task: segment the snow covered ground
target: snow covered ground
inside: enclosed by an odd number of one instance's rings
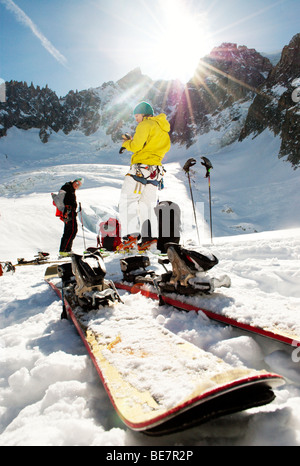
[[[300,445],[300,350],[212,322],[200,314],[179,312],[169,307],[161,307],[145,298],[125,294],[126,305],[140,308],[148,317],[181,337],[235,365],[241,364],[258,369],[265,368],[283,375],[287,383],[276,390],[276,400],[269,405],[222,418],[182,433],[159,438],[149,438],[125,428],[115,412],[79,337],[71,323],[60,319],[61,303],[43,279],[46,265],[17,267],[15,274],[5,274],[0,280],[0,445],[204,446],[209,445]],[[196,246],[197,240],[187,181],[181,168],[188,157],[197,156],[198,164],[193,185],[194,198],[197,202],[202,245],[218,256],[219,264],[213,271],[230,274],[232,287],[209,299],[209,306],[226,307],[235,315],[244,313],[255,321],[275,322],[297,332],[300,326],[300,222],[298,194],[300,174],[283,161],[279,161],[269,150],[279,142],[264,135],[251,143],[235,144],[216,153],[202,140],[202,154],[175,148],[166,163],[165,189],[160,193],[160,200],[166,199],[179,203],[184,212],[182,241],[187,245]],[[80,253],[86,241],[87,246],[95,246],[98,222],[116,214],[120,189],[128,160],[117,156],[105,157],[81,147],[75,134],[72,146],[55,145],[51,148],[32,144],[30,132],[26,132],[22,147],[14,140],[0,139],[0,172],[0,261],[16,262],[19,257],[30,259],[39,251],[47,251],[56,259],[63,225],[55,218],[50,193],[57,191],[64,182],[80,175],[86,180],[77,197],[83,208],[84,238],[81,223],[73,249]],[[212,179],[214,243],[210,245],[208,224],[200,218],[201,213],[208,219],[207,196],[207,183],[200,165],[199,155],[206,155],[213,161]],[[119,257],[115,255],[106,259],[107,273],[113,278],[120,278]],[[22,160],[22,151],[33,156]],[[39,149],[47,152],[39,156]]]

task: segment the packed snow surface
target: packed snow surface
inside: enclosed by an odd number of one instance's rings
[[[158,438],[150,438],[130,430],[119,420],[83,344],[72,323],[61,319],[61,302],[43,279],[46,265],[16,267],[15,273],[0,276],[0,445],[172,446],[239,445],[300,445],[300,347],[286,345],[210,321],[201,313],[179,311],[167,306],[159,307],[157,303],[140,296],[122,292],[127,310],[139,308],[141,316],[222,359],[228,364],[272,371],[285,377],[286,383],[275,390],[276,398],[271,404],[218,419],[184,432]],[[258,152],[248,153],[246,145],[212,157],[214,168],[212,181],[214,240],[210,243],[207,197],[207,181],[197,172],[193,183],[202,247],[218,257],[219,263],[211,272],[230,275],[232,288],[222,288],[213,296],[199,298],[199,305],[220,311],[224,309],[236,318],[265,326],[276,325],[285,331],[300,335],[300,237],[299,202],[295,193],[299,183],[299,173],[275,157],[262,157],[260,166]],[[67,181],[83,175],[85,183],[76,196],[84,208],[73,250],[81,254],[85,246],[95,246],[99,222],[117,214],[118,200],[126,166],[115,157],[108,166],[105,160],[93,158],[52,157],[23,161],[17,152],[14,159],[8,138],[1,149],[4,162],[0,168],[0,261],[17,262],[17,258],[31,259],[39,251],[46,251],[56,260],[63,224],[56,217],[50,194],[56,191]],[[180,205],[183,213],[182,243],[188,247],[198,247],[188,184],[181,167],[192,153],[184,152],[179,159],[179,150],[174,152],[166,165],[165,188],[160,194],[160,200],[172,200]],[[108,278],[117,279],[121,277],[118,254],[105,258]],[[23,149],[37,154],[27,131]],[[162,366],[163,360],[148,368],[149,377]],[[161,270],[155,255],[150,255],[154,268]],[[260,140],[262,152],[266,152],[264,141]],[[174,396],[177,386],[174,380]]]

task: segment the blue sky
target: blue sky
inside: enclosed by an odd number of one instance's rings
[[[154,79],[165,79],[178,78],[185,82],[190,78],[200,58],[223,42],[232,42],[267,53],[281,51],[300,30],[300,0],[150,0],[74,0],[0,0],[0,79],[25,81],[42,87],[46,84],[60,96],[66,95],[69,90],[80,90],[99,86],[108,80],[116,81],[136,67],[140,67],[143,73]]]

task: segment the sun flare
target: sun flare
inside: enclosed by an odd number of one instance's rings
[[[200,59],[211,51],[208,23],[205,12],[200,14],[191,10],[183,0],[161,0],[161,7],[162,15],[160,19],[161,30],[156,43],[152,50],[153,56],[153,73],[160,75],[164,79],[178,79],[185,83],[192,77]]]

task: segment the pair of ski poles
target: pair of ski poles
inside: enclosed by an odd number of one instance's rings
[[[190,168],[196,164],[196,160],[193,158],[189,158],[191,159],[188,159],[183,168],[183,169],[187,175],[188,178],[191,197],[194,215],[196,228],[198,238],[199,246],[200,244],[200,238],[197,221],[195,205],[193,197],[191,182],[190,175]],[[210,171],[213,167],[210,161],[210,160],[205,157],[201,157],[202,160],[201,165],[203,165],[206,169],[206,173],[205,177],[208,178],[209,196],[210,223],[210,228],[211,242],[213,241],[212,226],[212,219],[211,196],[211,188],[210,175]]]

